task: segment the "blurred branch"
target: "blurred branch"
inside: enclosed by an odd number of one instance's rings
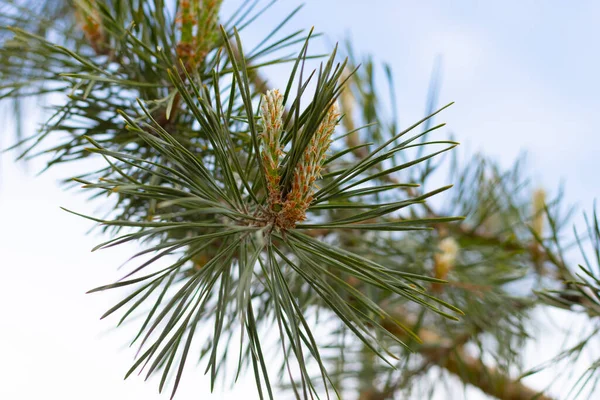
[[[423,328],[418,331],[418,335],[423,341],[423,345],[417,348],[417,352],[425,358],[427,364],[421,369],[426,369],[428,365],[434,364],[443,368],[458,378],[464,383],[478,388],[485,393],[500,400],[552,400],[552,398],[537,391],[512,378],[496,368],[485,365],[481,360],[467,353],[463,347],[471,338],[472,334],[463,334],[452,340],[442,337],[430,329]],[[384,322],[383,325],[389,332],[402,339],[407,337],[406,333],[393,324]],[[411,318],[404,317],[410,323]]]

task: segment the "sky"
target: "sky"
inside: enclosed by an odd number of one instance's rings
[[[393,66],[401,125],[406,127],[423,116],[431,71],[437,57],[441,58],[442,82],[439,103],[457,102],[437,120],[447,122],[447,133],[452,133],[461,144],[463,155],[481,151],[508,167],[523,150],[529,152],[528,172],[535,184],[552,190],[564,181],[567,201],[590,211],[593,199],[600,197],[598,181],[600,141],[596,124],[600,103],[599,54],[597,40],[600,35],[600,2],[528,1],[481,2],[477,1],[308,1],[287,30],[313,27],[326,35],[313,49],[330,51],[332,43],[350,38],[356,53],[369,53]],[[81,193],[63,190],[57,181],[75,173],[70,165],[36,176],[42,164],[35,160],[25,166],[14,164],[12,152],[0,157],[0,313],[0,399],[166,399],[158,394],[156,383],[145,384],[142,379],[122,380],[134,354],[125,344],[131,335],[128,328],[113,330],[115,321],[99,321],[99,316],[119,298],[114,294],[84,295],[86,290],[118,278],[116,269],[136,248],[127,246],[99,252],[89,252],[102,238],[95,234],[87,234],[91,223],[60,210],[60,205],[81,212],[93,212],[95,205],[89,205]],[[198,369],[188,374],[177,398],[182,400],[202,398],[223,399],[254,398],[255,390],[252,376],[243,377],[234,390],[220,390],[207,397],[207,381]],[[243,40],[254,44],[299,3],[280,0],[260,22],[242,31]],[[557,344],[545,337],[543,342],[527,350],[532,362],[552,354]],[[283,85],[286,68],[277,68],[268,77],[273,86]],[[0,148],[10,144],[11,120],[7,118],[0,136]],[[540,375],[526,381],[540,388],[549,375]],[[473,399],[484,398],[475,391],[459,392],[461,397]],[[224,16],[239,2],[224,0]]]

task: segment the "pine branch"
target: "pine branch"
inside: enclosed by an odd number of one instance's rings
[[[512,378],[496,368],[487,366],[479,359],[468,354],[462,346],[470,340],[471,335],[467,334],[460,336],[453,340],[441,337],[436,332],[423,328],[416,332],[423,341],[422,345],[416,348],[417,352],[423,356],[428,364],[434,364],[444,369],[458,378],[464,383],[475,387],[499,400],[552,400],[552,398],[539,392]],[[406,333],[393,325],[384,323],[383,326],[390,332],[402,339],[406,339]],[[405,317],[405,322],[410,326],[410,320],[417,320],[413,317],[409,318]]]
[[[500,400],[552,400],[552,398],[528,387],[522,383],[511,378],[495,368],[486,366],[480,359],[470,356],[461,351],[455,351],[446,356],[442,357],[435,353],[431,354],[427,352],[424,353],[427,357],[437,364],[456,376],[464,382],[478,388],[485,393],[494,397]]]
[[[133,285],[136,289],[104,316],[126,308],[121,323],[151,296],[161,292],[135,339],[145,351],[131,369],[147,369],[148,376],[162,369],[161,391],[170,375],[175,377],[174,395],[197,327],[208,321],[215,329],[200,352],[213,383],[225,363],[233,331],[242,330],[238,371],[252,363],[260,397],[274,397],[260,340],[262,329],[278,328],[287,371],[299,370],[301,381],[294,389],[297,397],[319,396],[306,368],[309,358],[318,365],[327,396],[333,384],[305,315],[317,309],[335,314],[360,345],[387,362],[388,343],[403,351],[417,338],[402,324],[393,324],[386,306],[391,304],[432,310],[423,326],[406,317],[425,343],[416,347],[425,362],[402,377],[404,382],[437,365],[466,383],[500,399],[524,399],[536,396],[536,392],[466,352],[463,347],[484,332],[493,337],[506,364],[521,361],[514,354],[513,343],[526,337],[524,309],[539,304],[531,300],[516,306],[507,286],[533,273],[565,289],[539,292],[540,299],[573,311],[576,304],[594,318],[598,313],[600,279],[588,259],[579,274],[563,261],[559,218],[550,212],[541,191],[530,214],[529,198],[524,202],[515,195],[523,188],[516,170],[502,173],[483,164],[452,171],[460,176],[452,209],[434,210],[425,200],[449,187],[423,193],[418,189],[437,167],[431,159],[457,146],[456,141],[428,141],[427,136],[444,125],[434,125],[435,84],[428,102],[426,118],[400,134],[395,113],[386,121],[374,84],[373,65],[369,60],[358,74],[344,62],[337,64],[335,53],[307,78],[304,73],[309,39],[316,35],[298,31],[280,39],[274,36],[296,12],[297,8],[251,51],[245,53],[237,31],[254,21],[268,6],[253,14],[257,2],[245,2],[224,27],[218,39],[218,0],[177,1],[178,17],[170,16],[162,1],[116,2],[96,0],[76,0],[77,22],[67,1],[44,2],[42,9],[61,9],[51,15],[67,22],[62,32],[52,20],[39,20],[35,12],[10,1],[2,3],[12,10],[1,17],[14,39],[2,41],[0,98],[43,95],[52,91],[66,97],[23,155],[54,132],[67,133],[67,139],[47,150],[54,156],[48,166],[98,154],[108,160],[107,168],[77,176],[74,181],[117,200],[109,205],[114,219],[90,218],[115,234],[121,229],[137,229],[104,243],[101,248],[132,241],[149,246],[136,256],[157,253],[118,282],[100,287],[96,291]],[[288,62],[294,64],[286,89],[263,98],[274,107],[255,108],[269,84],[258,71],[262,66]],[[380,358],[365,357],[361,399],[383,398],[405,385],[391,385],[388,392],[378,392],[375,387],[385,369],[372,368]],[[596,215],[589,228],[596,259],[600,260],[600,232]],[[303,45],[297,57],[263,57],[296,44]],[[155,271],[153,262],[175,253],[181,257],[165,269]],[[336,139],[332,134],[340,122],[335,103],[341,104],[346,133]],[[444,322],[460,313],[456,305],[467,310],[460,329]],[[315,95],[306,102],[306,88],[315,81]],[[468,221],[452,224],[454,215],[469,215]],[[424,149],[440,145],[445,148],[427,153]],[[423,122],[422,133],[408,133]],[[496,217],[497,226],[490,229],[489,217]],[[551,227],[544,232],[543,213]],[[64,38],[58,45],[49,39]]]

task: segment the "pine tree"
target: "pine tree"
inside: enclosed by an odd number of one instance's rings
[[[461,163],[455,141],[444,138],[433,116],[443,116],[448,104],[405,129],[400,129],[395,112],[382,111],[395,106],[394,94],[380,94],[374,76],[383,72],[393,88],[391,69],[355,55],[351,46],[332,48],[329,55],[312,54],[310,44],[318,35],[311,30],[285,33],[286,23],[298,12],[298,7],[253,49],[244,47],[243,28],[260,20],[270,3],[246,2],[231,16],[220,15],[221,0],[45,0],[0,1],[0,98],[20,110],[34,98],[44,97],[49,103],[39,130],[27,138],[23,132],[13,149],[21,160],[41,154],[49,157],[47,168],[92,157],[105,160],[105,166],[67,178],[66,185],[83,187],[107,212],[102,218],[69,211],[93,222],[111,238],[94,249],[103,249],[129,242],[140,244],[124,277],[90,291],[120,290],[124,298],[101,317],[116,317],[119,324],[138,316],[139,331],[132,341],[140,350],[126,377],[135,372],[157,377],[159,388],[175,395],[184,375],[191,375],[199,359],[213,387],[223,374],[233,381],[243,372],[255,376],[258,398],[357,398],[364,400],[429,396],[444,390],[430,375],[434,370],[499,399],[552,399],[552,388],[530,388],[520,380],[544,368],[576,358],[594,341],[600,311],[600,221],[595,211],[584,215],[585,231],[569,234],[572,209],[564,206],[561,192],[552,198],[522,176],[521,160],[507,171],[482,155]],[[588,314],[591,331],[575,346],[564,349],[538,368],[524,371],[520,348],[531,338],[532,310],[543,305]],[[592,392],[599,379],[600,359],[573,382],[573,396]],[[263,69],[278,64],[288,69],[289,77],[286,87],[270,87]],[[432,175],[448,165],[453,185],[427,190]],[[564,252],[575,243],[581,249],[581,265],[571,265]],[[434,200],[446,191],[443,204]]]

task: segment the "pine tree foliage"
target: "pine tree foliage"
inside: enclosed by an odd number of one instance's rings
[[[261,22],[271,3],[244,2],[233,15],[223,16],[219,0],[81,0],[1,1],[0,99],[10,101],[17,112],[34,99],[45,98],[44,122],[32,136],[20,139],[13,149],[24,159],[41,155],[48,159],[47,167],[92,158],[105,161],[99,169],[80,172],[66,181],[81,187],[107,211],[102,217],[74,213],[95,222],[110,238],[93,250],[135,242],[141,250],[130,258],[128,272],[118,280],[89,291],[119,290],[124,297],[102,316],[139,324],[131,343],[139,352],[126,377],[135,372],[157,377],[159,389],[175,395],[185,373],[190,376],[199,361],[213,388],[223,376],[233,382],[246,371],[254,376],[259,398],[276,398],[279,391],[288,391],[298,398],[339,398],[382,399],[402,396],[429,397],[443,389],[438,379],[451,377],[499,399],[551,398],[548,391],[530,389],[520,379],[581,353],[596,336],[600,304],[600,233],[597,214],[586,216],[585,238],[576,229],[574,236],[584,263],[574,268],[566,255],[571,209],[565,210],[560,192],[551,199],[522,176],[522,159],[507,171],[480,154],[463,162],[435,119],[450,105],[436,109],[437,83],[433,80],[425,118],[401,130],[393,92],[381,94],[377,83],[381,72],[391,88],[394,79],[390,67],[379,68],[369,57],[359,61],[350,46],[327,55],[312,54],[310,44],[318,35],[311,30],[286,33],[286,25],[300,9],[296,8],[253,49],[244,47],[244,28]],[[526,371],[521,349],[531,337],[532,311],[542,303],[589,315],[591,330],[576,347],[566,349],[540,367]],[[263,77],[263,68],[280,63],[290,74],[285,87],[269,88]],[[574,385],[573,395],[582,393],[599,379],[597,361]],[[430,187],[431,178],[449,164],[452,186]]]

